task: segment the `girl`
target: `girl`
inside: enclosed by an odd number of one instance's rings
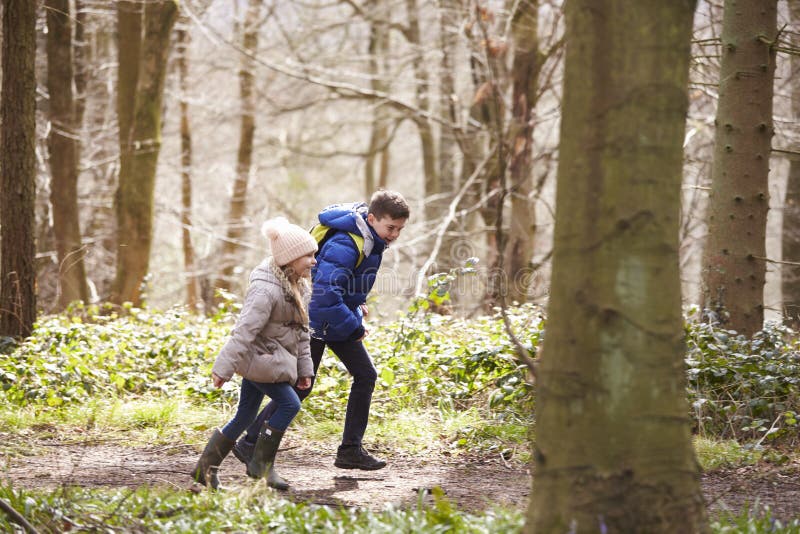
[[[316,241],[308,232],[282,218],[276,218],[264,224],[262,231],[270,242],[272,254],[251,273],[247,292],[241,313],[228,340],[218,355],[211,372],[214,387],[220,387],[236,373],[243,376],[237,413],[222,429],[215,429],[192,473],[193,480],[217,490],[219,486],[217,471],[222,461],[230,452],[237,438],[255,419],[264,396],[269,396],[279,407],[261,428],[252,458],[247,464],[247,475],[254,478],[261,478],[266,474],[269,487],[288,490],[288,483],[278,475],[274,468],[274,460],[284,432],[300,409],[300,400],[292,385],[301,390],[309,388],[314,374],[310,351],[307,304],[310,295],[309,274],[315,263]]]

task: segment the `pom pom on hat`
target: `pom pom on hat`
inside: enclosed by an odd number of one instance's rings
[[[284,266],[298,258],[317,251],[317,245],[316,241],[309,232],[298,226],[290,223],[284,217],[277,217],[265,222],[262,226],[262,233],[269,241],[273,257],[277,265]]]

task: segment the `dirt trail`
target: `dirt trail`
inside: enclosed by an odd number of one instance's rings
[[[530,491],[530,475],[525,465],[505,462],[498,457],[450,457],[445,455],[405,456],[376,451],[390,461],[388,468],[373,472],[342,470],[333,467],[334,451],[306,444],[298,445],[290,442],[279,454],[278,470],[293,486],[287,495],[291,500],[380,510],[388,505],[413,506],[421,499],[430,500],[430,489],[437,486],[443,489],[447,497],[462,509],[477,512],[496,504],[524,508]],[[189,473],[199,453],[191,446],[129,447],[107,443],[70,445],[53,442],[40,444],[35,455],[0,455],[0,479],[10,479],[16,487],[35,488],[54,488],[65,484],[87,487],[133,487],[143,484],[170,486],[183,490],[190,486]],[[800,517],[800,464],[782,466],[765,466],[716,471],[703,476],[703,491],[713,511],[725,508],[737,511],[754,503],[770,506],[774,516],[784,520]],[[224,484],[235,487],[253,483],[244,475],[244,467],[231,455],[223,464],[220,474]]]

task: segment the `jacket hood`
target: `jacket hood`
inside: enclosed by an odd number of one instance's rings
[[[364,253],[368,257],[377,243],[384,246],[386,245],[375,233],[367,222],[368,208],[367,204],[362,202],[353,203],[337,204],[326,207],[319,215],[319,219],[320,223],[340,231],[351,232],[361,235],[364,239]]]
[[[277,285],[282,285],[273,267],[272,257],[263,260],[258,266],[254,268],[250,275],[249,280],[251,284],[257,280],[268,282]]]

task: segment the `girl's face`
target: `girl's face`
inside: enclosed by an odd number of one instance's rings
[[[310,253],[294,260],[287,265],[288,270],[298,278],[309,277],[312,267],[316,264],[315,253]]]

